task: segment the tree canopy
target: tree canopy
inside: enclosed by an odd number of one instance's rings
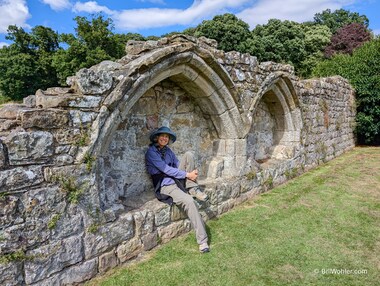
[[[329,60],[324,60],[318,64],[313,73],[314,76],[325,76],[340,75],[348,79],[356,90],[357,110],[357,126],[356,131],[359,144],[380,144],[380,37],[368,42],[367,42],[353,52],[352,56],[348,54],[338,54],[334,56]]]
[[[371,35],[365,26],[359,23],[351,23],[337,30],[337,32],[333,35],[331,39],[331,43],[326,47],[324,53],[326,57],[330,57],[337,53],[352,54],[355,49],[359,47],[364,43],[371,39]]]
[[[276,19],[270,19],[266,25],[257,25],[253,30],[250,38],[246,39],[239,48],[240,51],[249,53],[256,56],[261,61],[272,61],[293,64],[297,69],[306,56],[305,43],[305,33],[301,25],[301,24],[291,21],[283,21]]]
[[[361,24],[367,28],[369,25],[369,21],[366,15],[360,15],[356,12],[351,12],[347,10],[343,9],[336,10],[332,12],[329,8],[320,13],[316,13],[314,17],[314,23],[321,24],[325,25],[330,28],[330,29],[333,34],[337,32],[337,30],[349,24],[353,23],[357,23]]]
[[[98,15],[89,20],[84,17],[79,16],[75,18],[77,24],[75,35],[71,34],[64,34],[60,35],[60,41],[68,46],[67,48],[58,50],[53,59],[53,66],[56,70],[59,78],[60,84],[64,85],[67,77],[72,75],[81,68],[87,68],[104,60],[114,60],[122,57],[125,52],[125,44],[129,38],[139,38],[140,35],[136,34],[118,35],[113,33],[112,31],[114,27],[111,19],[105,19],[102,15]]]
[[[52,59],[54,54],[58,49],[58,34],[49,28],[41,26],[37,26],[32,29],[30,33],[25,32],[25,30],[16,26],[9,26],[7,39],[15,41],[11,45],[0,49],[0,88],[2,95],[10,98],[14,100],[19,100],[28,95],[33,94],[39,88],[48,88],[46,87],[57,85],[58,81],[56,72],[52,65]]]
[[[250,37],[249,25],[232,14],[227,13],[225,14],[216,16],[211,20],[203,21],[200,25],[196,27],[194,34],[197,37],[204,36],[208,38],[215,39],[218,43],[218,48],[227,52],[233,50],[237,50],[237,46],[246,39]],[[188,33],[192,30],[187,30]]]

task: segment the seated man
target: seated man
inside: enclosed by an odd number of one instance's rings
[[[176,142],[176,135],[167,127],[163,126],[154,131],[150,136],[151,143],[145,155],[147,172],[151,175],[157,199],[171,205],[174,203],[183,207],[188,216],[195,231],[197,241],[199,245],[199,249],[201,253],[209,252],[208,239],[204,223],[197,206],[192,196],[203,201],[207,199],[207,195],[201,192],[196,181],[199,172],[194,168],[194,161],[190,152],[186,153],[180,165],[178,159],[168,145],[170,141]]]

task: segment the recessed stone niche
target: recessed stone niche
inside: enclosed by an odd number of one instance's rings
[[[145,93],[133,107],[128,116],[118,127],[110,142],[107,153],[99,159],[101,172],[100,195],[103,209],[111,208],[129,211],[139,207],[147,201],[153,199],[154,195],[150,178],[146,172],[144,163],[144,156],[149,144],[149,133],[156,128],[163,125],[168,126],[177,134],[177,141],[170,146],[180,159],[182,154],[189,150],[193,152],[198,162],[198,167],[200,174],[200,179],[205,176],[208,166],[208,162],[212,155],[215,130],[210,120],[204,117],[196,102],[176,83],[168,79],[154,86]]]

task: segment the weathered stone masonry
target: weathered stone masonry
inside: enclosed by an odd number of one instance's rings
[[[254,56],[232,52],[226,53],[216,49],[216,42],[203,38],[198,39],[182,36],[175,36],[157,41],[131,42],[126,47],[127,55],[116,62],[105,61],[89,69],[83,69],[67,80],[69,87],[57,87],[38,91],[24,100],[24,104],[11,104],[0,108],[0,285],[62,285],[79,283],[120,264],[155,246],[191,229],[189,222],[180,209],[162,204],[154,199],[150,180],[145,171],[144,158],[149,132],[162,125],[167,125],[177,132],[178,140],[172,147],[180,157],[187,149],[195,152],[201,176],[200,182],[210,197],[210,202],[200,204],[202,214],[206,220],[224,213],[236,205],[264,191],[341,154],[354,146],[353,127],[355,112],[354,92],[346,80],[340,77],[308,80],[301,80],[295,76],[292,66],[269,62],[259,63]]]

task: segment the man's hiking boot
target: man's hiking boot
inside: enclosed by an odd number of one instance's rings
[[[192,188],[189,190],[189,194],[195,198],[200,201],[207,201],[208,199],[207,193],[206,195],[205,193],[201,191],[199,187],[194,187],[196,188]]]

